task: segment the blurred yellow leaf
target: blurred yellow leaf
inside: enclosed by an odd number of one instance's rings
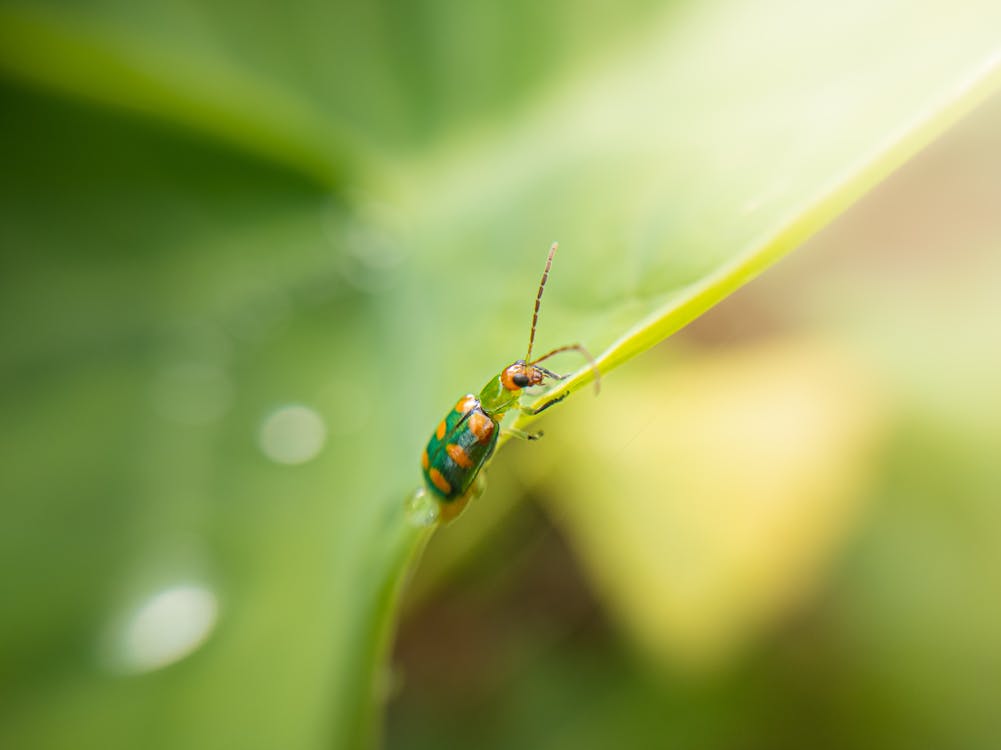
[[[575,456],[553,480],[553,495],[559,498],[558,513],[597,589],[639,642],[658,658],[699,668],[718,664],[795,606],[816,587],[859,516],[883,421],[875,382],[846,354],[809,341],[789,340],[685,358],[668,376],[654,367],[608,389],[578,422],[578,443],[567,447]]]

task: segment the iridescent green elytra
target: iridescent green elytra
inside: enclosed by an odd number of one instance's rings
[[[598,371],[593,359],[583,347],[577,344],[560,347],[532,360],[531,356],[542,295],[558,244],[554,242],[550,249],[535,303],[527,355],[511,364],[487,382],[478,395],[466,394],[444,418],[433,433],[422,456],[423,475],[427,489],[442,503],[442,518],[454,518],[472,497],[482,492],[483,485],[480,473],[492,454],[502,431],[501,422],[508,411],[515,410],[529,414],[537,414],[566,398],[567,392],[550,399],[535,409],[522,406],[519,402],[525,388],[544,385],[546,377],[561,381],[567,377],[542,368],[537,364],[563,351],[576,350],[588,359],[595,374],[595,384],[598,388]],[[541,437],[541,433],[528,433],[510,428],[503,430],[514,437],[531,440]]]

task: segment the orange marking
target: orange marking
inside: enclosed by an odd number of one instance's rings
[[[477,400],[474,395],[468,394],[470,395],[463,396],[456,405],[454,410],[460,414],[464,414],[467,412],[472,410],[477,404]]]
[[[484,443],[488,441],[492,435],[494,430],[494,425],[491,419],[479,411],[472,413],[468,420],[469,427],[479,442]]]
[[[452,488],[450,484],[437,468],[430,468],[429,475],[432,482],[440,491],[447,495],[452,492]]]
[[[440,505],[440,519],[445,522],[449,522],[455,519],[462,511],[466,506],[471,498],[472,493],[469,493],[450,502],[445,502]]]
[[[506,390],[513,391],[520,390],[520,387],[515,384],[512,378],[515,373],[514,370],[521,371],[521,368],[514,365],[512,365],[504,369],[500,376],[501,384]]]
[[[436,430],[435,434],[438,440],[442,440],[444,438],[446,430],[446,424],[443,419],[439,424]]]
[[[473,462],[462,447],[456,444],[447,444],[446,450],[451,459],[460,467],[464,469],[472,468]]]
[[[426,471],[429,466],[429,458],[426,449],[425,449],[422,454],[421,460],[422,466]]]

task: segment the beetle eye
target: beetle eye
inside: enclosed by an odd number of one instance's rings
[[[512,381],[520,388],[528,387],[530,381],[528,376],[523,373],[518,373],[512,377]]]

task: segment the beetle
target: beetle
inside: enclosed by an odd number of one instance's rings
[[[599,388],[599,372],[595,361],[580,343],[562,346],[532,360],[532,353],[541,300],[558,244],[554,242],[550,248],[535,301],[527,353],[524,358],[516,360],[490,379],[478,394],[468,393],[461,397],[453,408],[438,424],[421,456],[423,475],[427,490],[439,501],[441,518],[449,521],[459,514],[471,498],[480,494],[485,488],[481,472],[493,453],[502,432],[521,439],[536,440],[542,433],[529,433],[513,428],[502,428],[501,423],[508,411],[517,410],[524,414],[537,415],[566,398],[569,390],[550,399],[537,408],[524,407],[520,402],[524,389],[545,385],[548,379],[560,381],[568,378],[542,367],[538,364],[562,352],[575,351],[585,357],[594,373],[596,392]]]

